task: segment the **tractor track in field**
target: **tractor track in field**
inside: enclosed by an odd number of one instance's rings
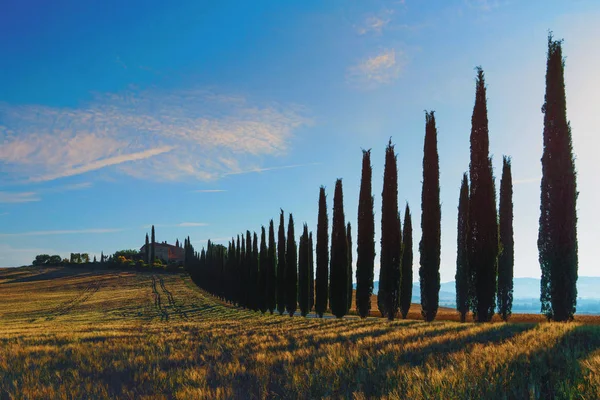
[[[162,303],[161,295],[157,288],[156,281],[156,277],[152,274],[152,281],[151,285],[154,298],[154,305],[160,316],[161,321],[169,322],[169,315],[167,311],[164,307]]]
[[[188,318],[187,313],[183,310],[181,306],[177,305],[172,294],[166,287],[163,278],[161,278],[163,277],[159,278],[159,283],[162,290],[167,296],[167,299],[170,307],[183,319],[187,320]]]
[[[100,282],[91,282],[85,287],[76,295],[70,299],[61,303],[57,306],[52,309],[47,313],[46,320],[51,320],[59,316],[65,315],[72,311],[74,308],[90,299],[100,288],[101,286]]]

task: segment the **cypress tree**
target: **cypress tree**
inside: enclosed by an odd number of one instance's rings
[[[542,273],[541,288],[541,312],[554,321],[565,321],[573,319],[576,309],[578,269],[577,217],[576,206],[578,194],[576,184],[576,173],[573,154],[571,128],[567,118],[564,73],[564,59],[562,55],[562,40],[554,40],[551,32],[548,37],[548,45],[545,100],[542,110],[544,118],[541,193],[541,210],[538,241],[539,259]]]
[[[150,261],[150,250],[149,237],[147,233],[146,232],[145,241],[145,259],[144,261],[148,264]]]
[[[253,242],[251,257],[251,282],[250,282],[252,289],[252,309],[255,311],[259,311],[259,303],[260,299],[263,295],[259,293],[258,289],[259,285],[259,277],[258,264],[259,260],[258,241],[257,233],[254,231],[252,244]]]
[[[401,285],[400,290],[400,311],[403,319],[406,319],[408,313],[411,305],[412,293],[412,285],[413,273],[412,269],[413,265],[413,251],[412,228],[412,222],[410,210],[408,203],[407,202],[405,210],[403,233],[402,237],[403,241]]]
[[[298,302],[301,313],[301,315],[305,317],[309,311],[309,281],[308,248],[308,228],[306,224],[304,224],[303,233],[299,242],[298,265]]]
[[[266,305],[270,313],[273,314],[277,303],[276,293],[277,287],[277,277],[276,272],[277,264],[276,251],[277,253],[274,231],[274,224],[271,218],[269,226],[269,239],[267,268],[266,291]]]
[[[357,311],[361,318],[368,316],[371,308],[371,296],[373,292],[375,247],[374,204],[374,200],[372,194],[372,169],[370,157],[372,150],[363,150],[361,187],[360,188],[358,212],[356,277],[357,281],[356,292],[356,305]]]
[[[494,314],[496,296],[497,270],[499,247],[499,242],[495,187],[492,166],[492,161],[489,155],[489,138],[485,82],[483,70],[478,66],[478,74],[476,82],[476,98],[472,118],[470,176],[471,183],[469,201],[469,235],[468,239],[469,255],[469,269],[471,276],[471,284],[474,290],[471,300],[473,313],[477,322],[489,322]]]
[[[258,304],[260,311],[264,314],[267,310],[267,286],[268,266],[269,262],[265,228],[263,225],[261,228],[261,237],[260,254],[258,259],[259,263],[258,297]]]
[[[244,233],[241,236],[240,267],[240,274],[242,278],[241,293],[240,292],[241,299],[241,303],[242,307],[247,308],[249,307],[248,302],[248,290],[249,280],[247,272],[248,271],[247,267],[246,244]]]
[[[337,179],[334,193],[332,225],[331,246],[330,277],[330,299],[329,299],[331,311],[337,318],[341,318],[346,314],[348,309],[347,305],[348,297],[347,291],[348,279],[348,246],[343,205],[343,194],[342,179]]]
[[[352,269],[352,263],[353,259],[352,254],[352,244],[351,225],[348,221],[346,231],[347,236],[348,258],[348,273],[347,280],[348,278],[347,293],[348,298],[347,303],[347,313],[350,311],[352,303],[353,284],[352,277],[353,270]]]
[[[314,257],[313,252],[314,254],[313,239],[312,232],[309,233],[308,249],[309,277],[309,313],[313,309],[315,301],[315,289],[314,272],[315,274],[314,267]]]
[[[277,309],[281,316],[285,312],[286,300],[286,281],[285,277],[286,267],[286,242],[284,222],[284,213],[281,209],[279,227],[278,232],[277,255]]]
[[[439,302],[440,279],[441,231],[441,216],[439,174],[439,158],[437,148],[437,131],[435,121],[434,110],[426,114],[426,131],[424,144],[422,198],[422,214],[421,219],[422,237],[419,245],[420,255],[420,270],[419,268],[422,314],[425,321],[433,321],[437,313]]]
[[[469,212],[469,186],[467,173],[464,173],[461,186],[459,200],[457,226],[457,255],[455,280],[456,290],[456,306],[460,316],[461,322],[465,322],[467,313],[470,305],[469,294],[469,289],[470,277],[468,265],[468,248],[467,243],[469,232],[469,226],[468,222]]]
[[[393,146],[390,139],[386,150],[382,197],[381,244],[380,267],[378,299],[378,308],[382,315],[392,321],[399,306],[399,294],[401,274],[401,242],[400,223],[398,209],[397,162]]]
[[[499,222],[499,231],[502,250],[499,257],[498,266],[498,312],[503,320],[506,322],[512,313],[513,289],[514,249],[513,217],[512,186],[511,159],[505,156],[503,159],[503,169],[500,187]]]
[[[151,250],[150,257],[151,265],[153,265],[155,261],[155,230],[154,225],[152,225],[151,234]]]
[[[297,292],[298,276],[297,253],[297,247],[295,239],[294,224],[293,216],[290,212],[289,216],[287,237],[286,260],[286,268],[285,272],[286,284],[286,310],[291,317],[293,316],[297,308]]]
[[[236,262],[236,268],[235,266],[237,277],[237,282],[236,297],[238,306],[243,306],[243,289],[244,285],[242,269],[242,261],[240,236],[238,233],[237,237],[235,254]]]
[[[328,291],[329,287],[329,245],[328,220],[326,199],[325,188],[321,185],[319,195],[319,206],[317,232],[316,255],[316,267],[315,310],[318,316],[322,317],[324,312],[327,310],[327,306],[329,295]]]

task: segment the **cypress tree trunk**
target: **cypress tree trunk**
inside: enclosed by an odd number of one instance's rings
[[[348,297],[347,293],[348,277],[348,247],[344,212],[343,207],[343,195],[342,180],[337,178],[335,189],[334,198],[331,245],[330,280],[330,305],[331,311],[337,318],[341,318],[346,314]]]
[[[298,267],[299,272],[298,275],[298,302],[302,317],[305,317],[309,311],[309,276],[308,253],[308,228],[306,224],[304,224],[304,230],[299,242]]]
[[[425,321],[433,321],[437,313],[439,303],[440,275],[439,271],[441,248],[441,217],[439,175],[439,158],[437,148],[437,131],[435,123],[434,110],[426,114],[426,130],[424,146],[422,200],[422,212],[421,221],[422,235],[419,247],[420,251],[420,270],[419,268],[422,315]]]
[[[275,238],[273,221],[271,218],[269,226],[269,241],[268,252],[267,275],[267,301],[266,301],[268,310],[272,315],[276,307],[277,301],[276,295],[277,285],[276,287],[277,279],[276,270],[277,264],[276,251],[277,253]]]
[[[351,225],[348,221],[346,231],[347,236],[348,256],[348,273],[347,277],[348,281],[347,290],[347,298],[348,296],[347,305],[347,313],[350,311],[352,303],[352,294],[353,290],[352,283],[353,285],[352,276],[352,246]]]
[[[372,170],[370,156],[370,150],[363,150],[362,169],[362,174],[358,209],[357,248],[356,279],[357,277],[356,300],[356,305],[357,311],[361,318],[368,317],[371,307],[371,296],[373,292],[375,248],[374,205],[374,200],[372,194]]]
[[[286,242],[284,222],[284,213],[281,209],[280,220],[278,231],[277,256],[278,263],[277,268],[277,310],[281,316],[285,312],[286,300],[286,281],[285,277],[286,267]]]
[[[460,315],[461,322],[465,322],[467,313],[470,305],[469,296],[469,285],[468,248],[467,243],[469,232],[468,218],[469,216],[469,187],[467,173],[464,173],[460,191],[458,210],[457,229],[457,255],[455,280],[456,290],[456,300],[457,310]]]
[[[286,284],[286,310],[291,317],[293,316],[297,308],[297,286],[298,282],[297,259],[297,249],[294,230],[294,222],[292,214],[290,213],[289,217],[287,238],[286,259],[286,268],[285,272]]]
[[[314,254],[313,239],[312,232],[309,233],[308,250],[308,254],[309,260],[308,258],[309,268],[309,312],[313,310],[315,300],[315,296],[314,265],[314,259],[313,252]]]
[[[327,310],[327,306],[329,295],[328,291],[329,287],[329,245],[328,220],[326,200],[325,188],[321,185],[319,196],[319,206],[317,232],[316,255],[316,272],[315,303],[315,310],[318,316],[322,317],[324,312]]]
[[[562,54],[562,41],[554,41],[551,33],[548,38],[548,45],[545,100],[542,110],[544,117],[542,168],[541,195],[541,211],[538,241],[539,259],[542,273],[541,288],[542,313],[556,321],[572,320],[576,310],[578,268],[577,216],[576,205],[578,194],[576,186],[576,174],[573,155],[570,124],[567,119],[564,73],[564,60]]]
[[[155,261],[155,232],[154,225],[152,225],[151,234],[151,250],[150,257],[151,265],[153,265]]]
[[[150,247],[148,234],[146,232],[145,243],[145,261],[148,265],[150,262]],[[102,262],[103,262],[102,258],[104,257],[102,255],[101,258]]]
[[[412,222],[410,210],[408,203],[406,205],[405,212],[403,232],[402,272],[401,276],[400,299],[400,311],[403,319],[406,319],[408,313],[411,305],[412,295],[412,285],[413,273],[412,269],[413,265],[413,250],[412,227]]]
[[[381,229],[382,227],[378,304],[379,310],[384,317],[393,320],[399,305],[399,294],[401,273],[400,268],[401,244],[400,223],[398,210],[397,173],[397,163],[393,145],[390,138],[386,151],[382,197],[382,216]]]
[[[489,322],[493,316],[495,307],[499,242],[495,187],[491,159],[489,155],[489,137],[486,98],[486,89],[483,70],[479,66],[476,84],[476,98],[472,118],[470,177],[471,183],[469,201],[469,235],[468,239],[469,255],[469,269],[471,276],[472,294],[472,311],[477,322]]]
[[[512,188],[511,159],[504,156],[503,161],[503,170],[500,188],[500,194],[499,217],[500,221],[499,228],[500,240],[502,251],[499,258],[498,267],[498,312],[503,320],[506,322],[512,313],[513,289],[514,249],[513,217]]]
[[[261,239],[260,252],[258,260],[259,271],[258,290],[258,303],[260,311],[264,314],[267,310],[267,286],[268,266],[269,262],[267,246],[266,239],[266,233],[263,225],[261,228]]]

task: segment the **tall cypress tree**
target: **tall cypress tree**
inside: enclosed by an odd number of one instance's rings
[[[319,195],[319,206],[317,232],[316,255],[316,272],[315,303],[315,310],[318,316],[322,317],[324,312],[327,310],[327,306],[329,295],[328,291],[329,287],[329,245],[328,220],[326,199],[325,188],[321,185]]]
[[[266,306],[272,315],[276,307],[277,301],[277,277],[276,273],[277,263],[277,253],[274,230],[274,224],[271,218],[269,225],[269,238],[267,271],[266,290]]]
[[[352,303],[353,284],[352,275],[353,271],[352,266],[353,257],[352,256],[352,244],[351,225],[348,221],[346,231],[347,236],[348,258],[348,273],[347,280],[348,278],[347,293],[348,298],[347,303],[347,313],[350,311]]]
[[[246,243],[244,234],[242,234],[241,237],[240,265],[240,274],[242,278],[241,293],[241,303],[242,307],[247,308],[249,307],[248,302],[248,287],[249,283],[247,263],[246,248]]]
[[[503,169],[500,187],[499,222],[499,231],[502,250],[499,257],[498,266],[498,312],[503,320],[506,322],[512,313],[513,289],[514,249],[513,216],[513,209],[512,196],[513,192],[512,185],[511,160],[506,155],[503,159]]]
[[[426,322],[434,320],[437,313],[439,302],[440,279],[441,233],[441,216],[439,174],[439,158],[437,148],[437,131],[435,121],[434,110],[426,114],[426,131],[424,145],[422,193],[422,212],[421,221],[422,235],[419,247],[420,251],[420,266],[419,270],[422,314]]]
[[[361,187],[359,196],[357,238],[357,252],[356,275],[357,282],[356,291],[356,306],[358,314],[363,318],[369,315],[371,304],[371,296],[373,292],[375,247],[374,204],[374,200],[372,194],[372,169],[370,157],[372,150],[363,150]]]
[[[297,308],[297,292],[298,276],[297,253],[297,247],[295,239],[294,224],[293,216],[290,212],[289,216],[286,255],[286,268],[285,272],[286,284],[286,310],[291,317],[293,316]]]
[[[253,242],[251,257],[251,274],[252,278],[251,280],[253,304],[252,310],[257,311],[260,309],[259,304],[260,298],[264,295],[258,292],[259,284],[259,278],[258,261],[259,257],[258,244],[258,237],[256,232],[253,232]]]
[[[401,285],[400,290],[400,311],[403,319],[406,319],[408,313],[411,305],[412,294],[413,264],[413,250],[412,227],[411,211],[407,202],[405,210],[403,233],[402,237],[403,241]]]
[[[306,224],[304,224],[303,233],[299,242],[298,265],[298,302],[301,313],[301,315],[305,317],[309,311],[309,281],[308,248],[308,228]]]
[[[150,257],[151,265],[153,265],[155,261],[155,230],[154,225],[152,225],[151,234],[151,250]]]
[[[401,242],[400,223],[398,209],[397,161],[391,138],[386,149],[382,197],[381,244],[380,267],[378,299],[378,308],[382,315],[392,321],[399,306],[399,296],[401,273]]]
[[[150,250],[149,237],[147,233],[146,232],[145,241],[145,260],[144,260],[147,264],[150,263]],[[101,258],[102,260],[102,257]]]
[[[261,312],[264,313],[267,311],[267,287],[268,266],[269,262],[265,228],[263,225],[261,228],[261,239],[259,259],[258,258],[259,266],[258,295],[258,305]]]
[[[465,322],[470,305],[469,294],[470,275],[468,265],[468,248],[467,243],[469,232],[468,218],[469,216],[469,186],[467,173],[464,173],[461,186],[459,200],[457,226],[457,255],[455,280],[456,290],[456,306],[460,316],[461,322]]]
[[[348,246],[343,205],[343,193],[342,180],[337,178],[334,194],[331,243],[330,280],[330,299],[329,299],[331,311],[336,317],[341,318],[347,313],[347,305],[348,297],[347,293],[348,277]]]
[[[313,309],[315,301],[315,289],[314,272],[315,274],[314,267],[314,257],[313,252],[314,254],[313,239],[312,232],[309,233],[308,250],[308,254],[309,260],[308,258],[309,268],[309,313]]]
[[[576,184],[576,172],[574,162],[570,124],[567,119],[564,73],[564,59],[562,55],[562,40],[554,40],[551,32],[548,37],[548,45],[545,102],[542,108],[544,119],[541,191],[541,210],[538,241],[539,259],[542,273],[541,288],[542,313],[556,321],[564,321],[572,319],[576,310],[578,267],[577,217],[576,206],[578,194]]]
[[[243,288],[245,284],[244,279],[242,272],[242,261],[240,236],[238,233],[237,237],[235,253],[236,263],[236,273],[238,277],[237,280],[236,297],[236,301],[239,307],[243,305]]]
[[[281,316],[285,312],[286,300],[286,280],[285,276],[286,268],[286,240],[284,222],[284,213],[281,209],[280,220],[278,231],[277,256],[278,263],[277,266],[277,310]]]
[[[486,89],[483,69],[477,67],[476,96],[472,118],[470,176],[471,183],[469,201],[469,235],[468,239],[469,255],[469,269],[474,290],[472,301],[472,311],[477,322],[489,322],[493,316],[495,307],[499,242],[495,187],[491,158],[489,156],[489,136],[486,97]]]

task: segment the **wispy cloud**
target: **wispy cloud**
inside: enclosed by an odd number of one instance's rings
[[[500,7],[504,6],[508,4],[508,0],[465,0],[466,5],[471,8],[481,11],[487,12]]]
[[[381,34],[384,29],[389,25],[392,20],[391,16],[393,15],[394,11],[390,9],[386,9],[381,12],[377,15],[373,15],[367,16],[363,23],[357,27],[357,34],[364,35],[371,32],[377,34]]]
[[[394,49],[386,49],[377,54],[364,59],[349,68],[346,76],[349,83],[360,88],[371,89],[378,87],[385,84],[390,84],[398,78],[407,62],[405,55],[402,51]]]
[[[25,232],[9,233],[0,233],[0,237],[21,236],[38,236],[57,235],[80,234],[100,234],[120,232],[125,229],[80,229],[78,230],[56,230],[34,231]]]
[[[238,168],[247,168],[265,155],[280,156],[287,153],[289,140],[296,129],[311,122],[304,108],[297,105],[259,104],[237,94],[217,93],[204,90],[191,90],[172,92],[130,90],[124,92],[98,95],[89,103],[79,108],[55,108],[35,105],[15,106],[0,103],[0,140],[3,144],[0,148],[0,162],[4,163],[9,181],[43,182],[110,167],[136,178],[163,181],[198,179],[206,181],[218,178],[232,171],[230,160],[234,160]]]
[[[195,190],[192,192],[199,193],[217,193],[226,192],[226,190],[220,189],[203,189],[199,190]]]
[[[150,229],[153,225],[155,228],[162,227],[199,227],[206,226],[210,225],[208,223],[198,222],[180,222],[182,223],[174,224],[151,224],[143,225],[142,228],[146,229]]]
[[[41,197],[35,192],[12,192],[0,191],[0,203],[19,203],[36,202],[41,200]]]
[[[321,163],[316,162],[318,163],[312,163],[300,164],[281,166],[273,167],[259,168],[255,168],[241,171],[231,172],[224,175],[235,175],[253,173],[258,173],[268,171],[286,169],[296,168],[310,166],[320,165]]]

